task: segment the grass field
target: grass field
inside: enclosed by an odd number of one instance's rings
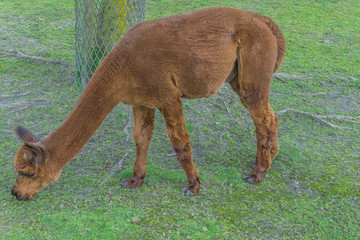
[[[75,19],[74,1],[39,0],[35,1],[1,0],[0,5],[0,238],[5,239],[359,239],[360,205],[360,25],[360,4],[358,0],[341,1],[331,0],[281,1],[181,0],[147,1],[146,18],[151,19],[211,6],[227,6],[250,10],[270,16],[279,24],[287,40],[287,50],[284,64],[273,80],[271,88],[271,104],[280,117],[279,136],[280,152],[263,182],[257,185],[248,184],[240,178],[249,172],[256,153],[256,140],[250,115],[227,85],[209,99],[184,100],[185,114],[193,148],[194,159],[202,182],[201,194],[186,198],[180,191],[186,183],[186,177],[177,161],[170,143],[167,138],[163,120],[157,111],[155,132],[149,152],[147,174],[144,185],[136,189],[123,189],[120,184],[122,180],[131,177],[135,146],[132,137],[131,110],[123,104],[115,108],[87,145],[63,170],[60,179],[44,189],[31,201],[19,202],[9,194],[16,175],[12,167],[13,157],[20,143],[12,128],[20,123],[42,139],[59,126],[73,107],[81,92],[75,85],[74,29]],[[111,176],[105,184],[101,183],[123,158],[122,171]]]

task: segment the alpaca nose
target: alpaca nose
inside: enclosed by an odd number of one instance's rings
[[[12,189],[11,192],[11,194],[15,196],[17,200],[21,201],[24,200],[29,200],[29,199],[28,195],[25,195],[25,197],[20,194],[18,190]]]
[[[15,196],[16,198],[18,195],[18,191],[14,189],[12,189],[11,192],[11,194]]]

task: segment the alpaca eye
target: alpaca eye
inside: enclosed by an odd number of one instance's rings
[[[35,174],[23,173],[21,173],[19,174],[25,176],[29,178],[33,178]]]

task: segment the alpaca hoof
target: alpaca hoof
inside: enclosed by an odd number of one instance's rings
[[[251,175],[249,176],[244,176],[242,179],[251,184],[255,184],[261,181],[256,181],[256,176]]]
[[[121,186],[127,188],[128,187],[127,184],[127,180],[123,180],[121,183]]]
[[[252,176],[244,176],[242,179],[246,181],[251,184],[255,184],[255,178]]]
[[[180,191],[186,194],[184,195],[188,197],[189,196],[193,196],[194,195],[188,187],[185,187]]]
[[[262,181],[262,174],[250,174],[252,175],[248,175],[241,178],[251,184],[256,184]]]
[[[124,180],[121,182],[121,186],[124,187],[129,188],[133,188],[141,186],[144,181],[144,179],[142,178],[131,178],[129,179]]]

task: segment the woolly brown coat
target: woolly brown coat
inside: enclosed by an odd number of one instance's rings
[[[181,98],[195,98],[208,97],[217,91],[225,82],[229,83],[251,115],[256,128],[257,152],[254,171],[244,178],[252,184],[262,181],[262,174],[270,168],[272,159],[278,154],[277,136],[278,120],[269,103],[269,88],[272,75],[280,66],[283,60],[285,49],[285,40],[277,25],[269,18],[252,12],[222,7],[215,7],[155,20],[141,22],[130,29],[119,43],[104,59],[98,67],[73,110],[61,125],[44,140],[38,140],[24,128],[16,128],[17,134],[24,140],[15,156],[14,167],[18,175],[11,192],[19,200],[29,200],[51,181],[59,178],[62,167],[79,152],[99,127],[109,112],[120,102],[133,106],[134,128],[133,133],[136,145],[136,158],[132,178],[124,180],[123,187],[136,187],[144,183],[147,153],[153,131],[155,107],[159,109],[165,120],[168,136],[176,152],[179,161],[187,176],[188,185],[182,190],[188,195],[197,194],[200,188],[200,183],[197,171],[193,163],[189,135],[186,129],[182,107]]]

